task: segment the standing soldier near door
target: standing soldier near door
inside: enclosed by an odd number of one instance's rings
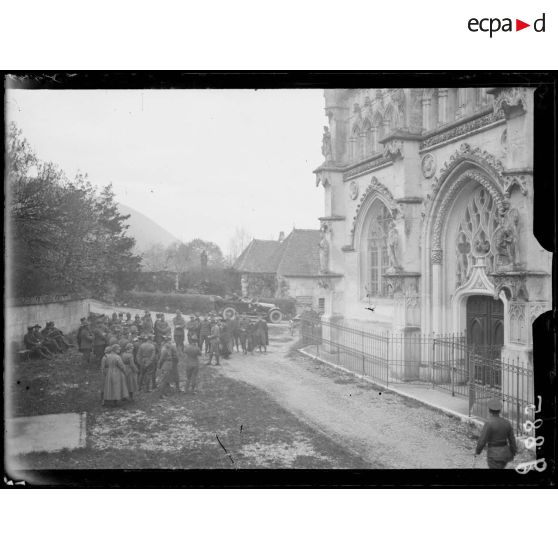
[[[504,469],[509,461],[513,460],[517,452],[516,442],[511,423],[506,419],[499,416],[503,405],[499,399],[493,399],[488,402],[488,407],[490,415],[483,428],[476,447],[475,457],[481,453],[485,445],[488,445],[487,452],[487,461],[489,469]]]

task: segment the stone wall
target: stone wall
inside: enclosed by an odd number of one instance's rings
[[[85,317],[89,314],[90,302],[86,299],[71,299],[63,298],[56,300],[45,297],[30,299],[7,301],[5,309],[5,339],[8,347],[14,342],[23,344],[23,337],[27,332],[27,327],[38,324],[43,328],[47,321],[54,321],[56,326],[66,334],[76,330],[79,326],[81,317]]]

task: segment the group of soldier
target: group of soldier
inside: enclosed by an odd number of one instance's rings
[[[187,321],[178,309],[170,324],[163,313],[157,313],[155,323],[146,309],[142,318],[137,313],[133,320],[131,314],[113,313],[110,318],[106,315],[91,315],[90,319],[82,318],[77,337],[79,351],[83,354],[84,363],[100,364],[102,375],[102,400],[105,405],[114,405],[125,400],[132,400],[138,391],[154,391],[162,397],[168,394],[168,390],[174,383],[176,391],[180,391],[178,368],[180,354],[184,355],[186,378],[186,392],[195,392],[199,370],[199,357],[204,353],[207,359],[206,364],[220,365],[220,357],[229,358],[234,351],[250,354],[256,349],[266,352],[268,343],[268,327],[264,319],[252,320],[245,316],[224,319],[212,313],[204,316],[191,315]],[[160,380],[157,386],[158,371]]]
[[[53,358],[54,354],[64,352],[72,345],[65,337],[62,331],[55,327],[54,321],[48,321],[42,330],[39,324],[27,327],[28,332],[24,336],[24,343],[25,349],[29,351],[31,355],[41,358],[45,358],[49,359]]]

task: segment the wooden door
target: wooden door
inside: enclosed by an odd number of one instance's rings
[[[470,296],[467,301],[467,344],[473,348],[475,354],[479,356],[478,364],[476,367],[475,380],[480,383],[492,385],[500,385],[500,367],[498,363],[501,355],[501,349],[504,343],[504,325],[503,314],[504,310],[502,301],[496,300],[489,296]]]

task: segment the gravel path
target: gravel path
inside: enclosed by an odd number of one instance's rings
[[[244,355],[235,353],[231,359],[223,361],[220,371],[228,377],[243,381],[263,389],[282,406],[316,429],[324,433],[377,468],[471,468],[476,441],[470,426],[398,395],[381,391],[371,384],[313,361],[297,353],[288,353],[294,342],[285,326],[270,326],[270,344],[267,354]],[[487,468],[484,454],[477,461],[476,468]]]

